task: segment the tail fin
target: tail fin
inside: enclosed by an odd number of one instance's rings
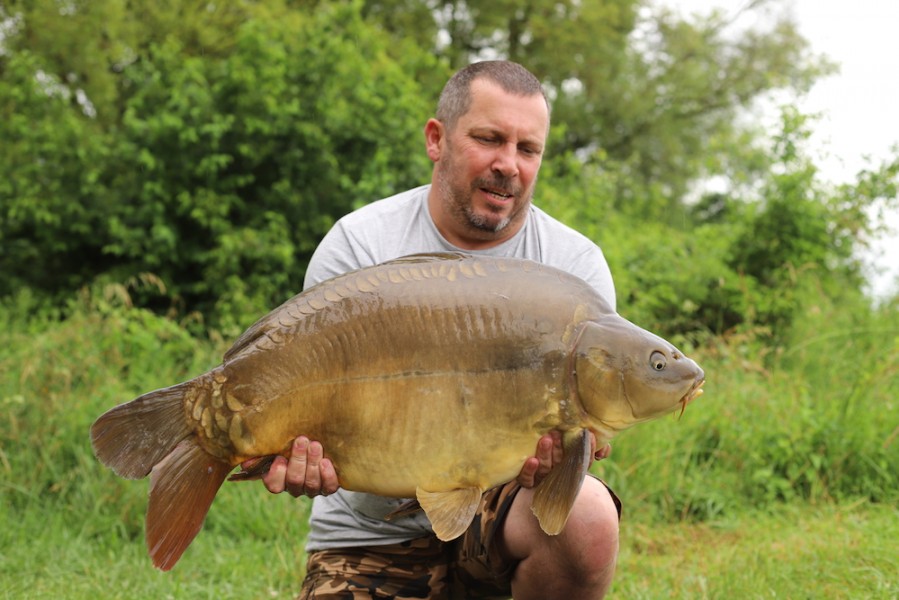
[[[184,414],[183,396],[195,383],[190,381],[184,383],[147,393],[127,403],[112,408],[97,419],[91,428],[92,445],[97,458],[122,478],[137,479],[147,476],[153,467],[168,455],[177,444],[193,432]]]
[[[146,524],[146,536],[149,553],[155,566],[164,571],[171,569],[200,530],[210,506],[218,490],[233,466],[210,455],[198,445],[195,438],[189,438],[178,444],[173,451],[152,469],[149,502]]]

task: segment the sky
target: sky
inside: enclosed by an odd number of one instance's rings
[[[854,181],[856,173],[866,167],[877,165],[891,156],[890,147],[899,144],[899,37],[895,34],[899,21],[899,2],[891,0],[772,0],[765,5],[776,14],[786,12],[793,15],[803,36],[809,41],[813,52],[824,55],[839,65],[839,73],[819,81],[800,105],[804,113],[820,113],[811,142],[814,150],[812,154],[823,178],[834,183]],[[887,219],[893,231],[876,241],[866,261],[875,269],[885,272],[870,277],[872,293],[877,297],[896,290],[896,282],[899,277],[899,207]],[[735,14],[748,4],[748,0],[654,0],[659,4],[680,10],[686,16],[696,13],[706,14],[715,6],[729,14]]]

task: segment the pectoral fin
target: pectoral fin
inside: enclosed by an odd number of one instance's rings
[[[269,471],[275,459],[279,455],[266,455],[268,456],[259,457],[246,462],[241,466],[241,470],[234,473],[228,477],[228,481],[250,481],[260,479]]]
[[[483,491],[476,487],[470,487],[450,491],[432,492],[418,488],[416,494],[419,503],[431,522],[433,530],[440,540],[447,541],[457,538],[468,528],[474,518]]]
[[[538,520],[543,531],[550,535],[557,535],[564,527],[590,464],[591,452],[590,438],[587,430],[565,432],[563,439],[563,462],[553,468],[543,481],[537,487],[534,494],[531,507]]]

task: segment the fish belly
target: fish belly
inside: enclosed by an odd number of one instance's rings
[[[269,404],[268,414],[259,413],[259,419],[249,421],[249,431],[259,446],[248,453],[264,453],[271,450],[271,440],[280,449],[301,433],[322,442],[327,455],[334,463],[343,488],[405,498],[413,494],[417,486],[434,491],[472,486],[484,488],[513,478],[527,457],[533,455],[538,438],[547,430],[547,402],[538,383],[520,373],[482,373],[475,375],[453,374],[415,375],[333,385],[328,391],[305,388],[298,397],[283,398]],[[524,380],[536,384],[529,390],[521,390]]]

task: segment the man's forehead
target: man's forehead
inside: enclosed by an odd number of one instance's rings
[[[545,99],[542,94],[524,95],[507,92],[498,84],[486,79],[477,79],[471,83],[472,102],[469,109],[462,117],[469,127],[478,127],[509,128],[529,130],[531,134],[544,138],[549,124],[548,110]]]

